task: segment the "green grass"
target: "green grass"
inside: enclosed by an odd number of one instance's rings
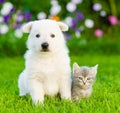
[[[54,98],[46,97],[45,98],[44,106],[36,106],[32,105],[30,96],[24,97],[19,97],[19,91],[17,85],[17,81],[19,73],[24,69],[24,60],[22,57],[0,58],[0,113],[120,113],[120,56],[112,55],[113,56],[96,55],[92,55],[88,54],[90,55],[77,56],[73,55],[71,57],[71,63],[72,65],[74,61],[78,62],[78,64],[82,66],[83,65],[93,66],[94,65],[99,64],[98,70],[97,79],[94,85],[93,92],[92,96],[88,99],[83,99],[79,102],[73,102],[65,100],[61,100],[58,96]]]

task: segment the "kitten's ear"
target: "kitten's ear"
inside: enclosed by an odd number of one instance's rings
[[[79,72],[79,68],[80,68],[78,64],[75,62],[73,65],[73,73],[78,73]]]
[[[97,71],[98,65],[98,64],[97,64],[93,67],[96,68]]]
[[[98,66],[98,64],[93,67],[91,69],[92,74],[96,75]]]

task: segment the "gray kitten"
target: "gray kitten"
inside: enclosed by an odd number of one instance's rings
[[[76,63],[74,63],[73,66],[73,76],[72,91],[72,98],[73,100],[77,100],[83,98],[87,98],[91,95],[92,91],[92,86],[95,80],[96,75],[97,73],[97,69],[98,65],[97,65],[93,67],[89,67],[85,66],[79,67],[80,66]]]

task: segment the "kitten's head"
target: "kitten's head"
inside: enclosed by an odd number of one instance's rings
[[[75,84],[82,88],[87,88],[92,87],[93,84],[97,73],[97,70],[98,64],[93,67],[89,67],[85,66],[79,67],[80,66],[76,63],[74,63],[73,66],[73,72],[74,84]]]

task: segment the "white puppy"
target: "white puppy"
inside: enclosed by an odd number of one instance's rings
[[[37,104],[38,102],[43,103],[44,99],[44,95],[48,95],[53,96],[57,94],[58,93],[60,93],[61,97],[66,99],[71,98],[71,75],[70,62],[68,54],[68,49],[67,49],[64,37],[62,33],[62,31],[67,31],[69,27],[65,24],[61,22],[57,22],[52,20],[49,20],[45,19],[47,20],[42,20],[30,22],[24,25],[23,27],[23,31],[30,34],[28,38],[27,43],[28,50],[25,55],[25,70],[20,74],[18,82],[18,86],[20,91],[20,96],[27,95],[25,94],[30,94],[34,103]]]

